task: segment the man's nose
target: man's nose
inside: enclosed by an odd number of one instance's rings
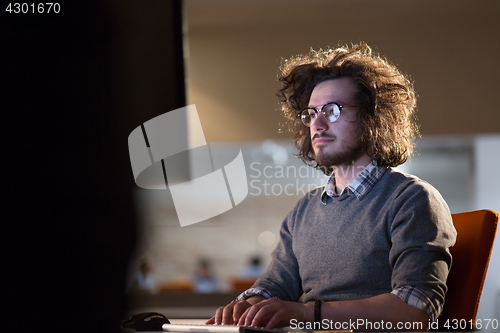
[[[327,130],[329,126],[328,127],[328,122],[323,115],[323,113],[322,112],[318,112],[316,115],[316,117],[312,119],[311,128],[315,130],[316,131]]]

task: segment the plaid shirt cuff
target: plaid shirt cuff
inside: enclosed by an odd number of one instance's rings
[[[431,322],[435,322],[442,311],[443,304],[438,300],[433,292],[427,291],[420,288],[408,285],[406,285],[401,287],[394,289],[391,293],[398,296],[405,302],[409,305],[425,311],[429,316]]]
[[[245,300],[251,297],[256,295],[261,296],[267,299],[272,298],[277,298],[271,293],[263,289],[257,288],[250,288],[239,295],[236,299],[238,301]]]

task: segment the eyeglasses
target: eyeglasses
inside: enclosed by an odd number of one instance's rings
[[[314,118],[315,120],[319,111],[322,113],[323,117],[330,122],[335,122],[339,117],[341,112],[344,107],[355,107],[350,105],[341,105],[333,102],[323,105],[320,111],[315,108],[307,108],[303,110],[297,115],[302,121],[305,126],[310,127]]]

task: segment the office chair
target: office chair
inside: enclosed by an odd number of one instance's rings
[[[439,318],[440,327],[447,322],[451,325],[453,320],[461,321],[471,327],[471,323],[475,323],[476,316],[483,286],[494,241],[499,218],[499,213],[491,210],[479,210],[452,214],[453,222],[457,232],[457,238],[456,243],[450,250],[453,257],[452,265],[447,282],[448,290],[442,315]]]

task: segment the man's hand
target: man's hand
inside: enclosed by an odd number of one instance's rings
[[[226,306],[217,309],[215,316],[206,322],[206,324],[227,325],[237,325],[254,326],[270,328],[289,326],[291,318],[300,321],[313,320],[313,303],[306,304],[293,302],[283,301],[276,299],[266,299],[259,296],[255,296],[243,301],[233,301]]]
[[[239,325],[265,327],[268,328],[282,327],[289,326],[292,319],[300,321],[314,320],[313,319],[314,314],[313,303],[301,303],[278,300],[279,299],[266,299],[246,309],[240,318],[237,324]]]
[[[240,301],[233,301],[229,304],[227,306],[218,308],[215,315],[210,319],[205,324],[226,325],[236,325],[242,315],[248,308],[266,298],[259,296],[252,296],[246,300]]]

